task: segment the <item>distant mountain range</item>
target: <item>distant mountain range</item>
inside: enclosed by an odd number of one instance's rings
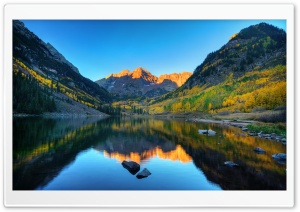
[[[112,74],[100,80],[96,81],[96,83],[107,90],[116,97],[122,99],[138,97],[142,96],[151,97],[156,97],[166,93],[174,90],[181,86],[193,73],[186,72],[169,74],[164,74],[158,77],[153,75],[148,71],[141,67],[139,67],[131,72],[128,70],[124,70],[117,74]]]

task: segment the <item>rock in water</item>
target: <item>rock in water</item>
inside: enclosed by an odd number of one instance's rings
[[[211,130],[203,130],[199,129],[198,132],[200,134],[213,135],[217,134],[216,133],[215,131]]]
[[[144,168],[136,177],[139,179],[148,177],[150,174],[151,176],[151,174],[147,168]]]
[[[227,161],[223,163],[225,164],[225,165],[232,168],[235,167],[236,167],[239,165],[231,161]]]
[[[254,151],[259,154],[262,154],[267,152],[263,149],[259,147],[256,147],[255,149],[254,147]]]
[[[286,164],[286,154],[282,153],[276,153],[278,154],[273,154],[272,157],[274,159],[279,163],[282,164]]]
[[[131,174],[135,175],[140,169],[140,165],[137,163],[133,161],[123,161],[122,164],[123,167],[128,170]]]

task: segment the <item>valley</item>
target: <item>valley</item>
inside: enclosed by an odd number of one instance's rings
[[[143,30],[136,30],[128,36],[124,36],[123,23],[134,26],[140,22],[91,22],[81,27],[94,26],[87,38],[68,46],[67,40],[82,36],[86,33],[76,26],[76,33],[70,34],[57,44],[69,55],[81,55],[80,60],[68,60],[54,45],[44,41],[33,32],[28,29],[22,21],[14,20],[13,25],[13,78],[13,164],[13,190],[273,190],[286,190],[286,152],[287,138],[287,93],[286,32],[270,24],[262,23],[250,25],[234,34],[220,47],[209,54],[203,44],[216,42],[211,35],[200,45],[194,40],[193,46],[197,46],[197,51],[182,47],[178,41],[171,42],[176,33],[159,42],[147,29],[146,25],[153,22],[142,22]],[[147,171],[148,175],[142,179],[123,165],[126,160],[135,162],[140,167]],[[204,59],[197,59],[193,70],[180,65],[199,52],[207,53]],[[96,33],[95,24],[104,24],[101,33]],[[76,67],[75,63],[85,66],[89,71]],[[94,79],[85,77],[85,73],[93,73]],[[124,37],[128,38],[123,47],[120,40]],[[98,61],[102,62],[103,67],[94,67]],[[166,34],[161,27],[158,37]],[[92,39],[94,31],[97,35],[96,40]],[[171,48],[169,52],[163,52],[164,48]],[[80,50],[75,51],[76,45],[81,46]],[[193,34],[187,34],[186,39],[191,38]],[[61,33],[57,30],[57,39]],[[110,43],[110,37],[116,38]],[[190,43],[184,41],[184,47]],[[156,42],[148,42],[153,38]],[[88,45],[88,52],[84,51]],[[144,41],[141,45],[139,39]]]
[[[23,76],[37,80],[43,92],[47,94],[47,98],[57,105],[55,112],[72,114],[95,115],[105,113],[110,115],[117,114],[131,115],[136,114],[158,115],[164,113],[195,113],[209,114],[248,113],[252,111],[269,110],[286,107],[286,68],[285,64],[286,50],[286,36],[284,31],[264,23],[249,27],[232,36],[228,42],[217,51],[208,54],[204,62],[197,67],[193,73],[186,72],[169,74],[153,75],[147,69],[139,67],[131,72],[127,69],[116,74],[112,74],[95,82],[83,77],[75,66],[64,58],[50,43],[45,43],[26,28],[22,22],[14,21],[14,73],[21,71]],[[15,106],[15,113],[25,113],[20,109],[27,106]],[[20,102],[29,102],[25,99]]]
[[[116,74],[113,73],[101,79],[94,82],[82,76],[77,68],[71,63],[49,43],[45,43],[26,28],[22,22],[14,21],[14,76],[19,76],[14,78],[14,114],[21,114],[68,115],[74,116],[99,115],[148,116],[181,117],[186,118],[193,117],[230,120],[244,119],[245,116],[252,120],[264,122],[285,122],[286,94],[286,35],[284,31],[270,25],[263,23],[244,29],[232,36],[229,41],[218,50],[207,55],[206,59],[195,69],[194,73],[187,72],[168,74],[163,74],[156,76],[143,67],[139,67],[131,71],[126,69]],[[23,78],[18,74],[38,84],[41,90],[38,94],[26,95],[27,86],[19,82]],[[255,113],[255,116],[246,116],[250,113]],[[21,84],[20,88],[15,84]],[[30,101],[31,105],[25,105]],[[234,114],[235,119],[231,119]]]

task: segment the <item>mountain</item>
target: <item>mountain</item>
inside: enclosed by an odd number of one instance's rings
[[[159,77],[157,81],[158,84],[162,83],[165,80],[169,80],[176,83],[178,87],[182,86],[192,74],[189,72],[183,72],[179,74],[178,73],[168,74],[164,74],[160,76]]]
[[[27,29],[21,21],[15,20],[13,23],[13,54],[14,76],[14,85],[19,86],[23,92],[15,90],[14,97],[14,113],[34,111],[39,113],[46,112],[52,112],[86,114],[101,114],[96,110],[100,106],[111,102],[111,96],[107,91],[92,81],[82,76],[77,68],[70,62],[49,43],[46,43],[33,33]],[[58,106],[52,111],[42,109],[46,103],[41,99],[49,99]],[[30,83],[40,85],[36,88],[42,92],[36,92],[36,98],[27,88]],[[28,105],[27,102],[35,102],[35,105]],[[29,110],[35,106],[35,110]],[[18,74],[24,78],[17,77]],[[24,95],[29,97],[25,99]],[[23,111],[25,106],[27,110]]]
[[[58,71],[62,71],[62,67],[60,70],[58,65],[65,65],[63,68],[74,71],[74,72],[79,73],[79,70],[75,66],[65,59],[65,57],[58,52],[50,43],[45,43],[38,37],[33,33],[26,28],[23,22],[17,21],[13,21],[13,48],[14,52],[13,53],[14,57],[29,63],[33,66],[39,71],[41,72],[45,71],[49,71],[49,68],[54,70],[59,69]],[[48,60],[53,60],[46,64]],[[47,66],[44,67],[44,65],[49,65]]]
[[[143,96],[150,97],[156,97],[166,93],[174,90],[181,86],[192,74],[188,72],[170,74],[166,74],[162,75],[158,78],[142,67],[139,67],[131,72],[128,70],[124,70],[117,74],[112,74],[100,80],[96,81],[97,84],[106,89],[116,97],[121,99],[132,98]]]
[[[196,85],[202,86],[207,83],[211,85],[217,84],[223,81],[229,73],[233,73],[233,77],[238,77],[243,75],[247,72],[251,71],[255,68],[261,70],[281,64],[286,65],[286,32],[266,23],[262,23],[257,25],[251,26],[242,30],[238,33],[233,35],[228,43],[223,46],[222,48],[215,52],[209,53],[203,63],[196,68],[193,74],[184,86],[190,88]]]
[[[233,35],[227,43],[218,50],[207,55],[205,59],[195,70],[190,78],[179,88],[158,98],[152,102],[151,108],[152,112],[159,111],[184,112],[195,111],[209,113],[224,112],[228,111],[235,112],[248,112],[257,108],[272,109],[277,107],[286,105],[286,31],[265,23],[261,23],[256,25],[250,26]]]

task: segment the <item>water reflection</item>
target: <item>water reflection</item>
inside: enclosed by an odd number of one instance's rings
[[[160,147],[156,147],[153,149],[141,152],[142,153],[136,152],[131,152],[128,154],[124,154],[117,152],[112,152],[110,153],[105,150],[104,151],[104,156],[110,158],[114,158],[121,162],[125,160],[135,161],[135,162],[144,164],[145,163],[151,158],[156,157],[163,159],[165,159],[175,161],[179,161],[183,163],[191,162],[193,160],[192,159],[185,151],[180,145],[177,145],[175,149],[170,151],[164,152]]]
[[[179,120],[174,120],[115,118],[101,120],[95,118],[54,119],[32,118],[14,118],[13,129],[13,190],[30,190],[44,187],[59,176],[62,171],[76,162],[76,158],[85,151],[90,151],[91,148],[100,153],[110,160],[115,160],[120,164],[124,160],[132,160],[145,165],[149,165],[149,161],[154,159],[160,164],[165,164],[165,161],[180,162],[182,169],[192,162],[199,173],[204,173],[208,181],[218,185],[225,190],[277,190],[286,189],[286,166],[278,163],[272,159],[271,155],[280,152],[286,153],[285,147],[280,143],[253,137],[249,137],[239,129],[216,124],[190,123]],[[198,135],[198,129],[212,129],[217,132],[217,136]],[[227,159],[239,164],[239,168],[231,169],[223,165]],[[252,149],[258,146],[266,150],[266,154],[257,155]],[[173,176],[173,180],[178,179],[185,180],[184,176],[191,173],[186,173],[182,177],[178,171],[178,176]],[[193,178],[195,186],[200,181],[200,176]],[[149,186],[157,173],[153,173],[149,179]],[[97,175],[111,174],[102,169]],[[97,189],[98,187],[90,185],[89,189]],[[172,184],[176,190],[178,182]],[[89,170],[91,175],[97,171]],[[162,166],[157,172],[164,171]],[[116,172],[120,171],[116,165]]]

